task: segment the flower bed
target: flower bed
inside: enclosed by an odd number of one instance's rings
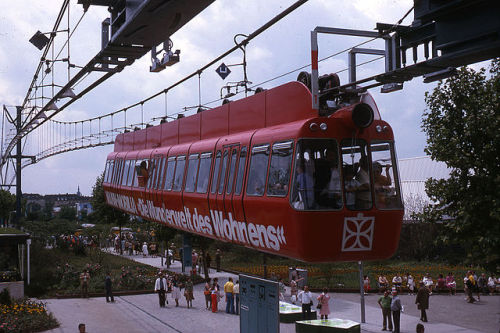
[[[364,274],[369,276],[370,282],[370,286],[372,290],[376,289],[379,274],[384,274],[390,282],[397,272],[402,276],[408,272],[413,276],[416,282],[421,281],[425,274],[428,272],[436,283],[439,274],[443,274],[444,278],[450,271],[454,274],[457,285],[457,290],[463,288],[463,278],[468,269],[463,266],[455,266],[439,264],[403,263],[389,263],[385,265],[378,263],[365,263]],[[296,267],[308,270],[308,283],[311,288],[342,288],[359,289],[359,271],[357,265],[341,264],[302,265]],[[264,269],[263,265],[240,265],[236,264],[226,268],[239,272],[264,277]],[[268,265],[267,268],[268,277],[276,276],[288,281],[288,277],[289,265]]]
[[[0,332],[34,332],[48,330],[59,326],[59,324],[53,315],[47,312],[44,303],[27,300],[22,300],[24,301],[14,302],[9,305],[0,305]]]

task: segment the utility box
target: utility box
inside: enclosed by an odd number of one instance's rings
[[[277,282],[263,279],[246,275],[239,275],[240,289],[240,333],[252,333],[256,332],[263,333],[279,333],[280,318],[279,315],[279,290]]]

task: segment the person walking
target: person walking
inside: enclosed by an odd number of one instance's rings
[[[409,295],[413,295],[414,294],[415,284],[414,278],[408,271],[406,274],[406,281],[409,294]]]
[[[387,329],[388,327],[391,332],[393,328],[392,322],[391,309],[391,305],[392,299],[390,295],[388,290],[384,290],[384,295],[379,298],[378,303],[381,308],[383,317],[383,326],[382,331],[388,330]]]
[[[317,307],[320,311],[320,315],[321,319],[328,319],[328,316],[330,312],[329,305],[330,296],[328,294],[328,289],[324,288],[322,293],[321,295],[317,297],[318,303]]]
[[[224,287],[224,291],[226,299],[226,313],[229,313],[234,314],[234,305],[233,290],[234,286],[233,281],[231,277],[229,277],[228,282],[225,283]]]
[[[88,271],[88,270],[85,269],[80,275],[81,295],[82,298],[88,298],[88,288],[90,281],[90,275]]]
[[[114,302],[114,298],[112,292],[112,280],[110,276],[110,272],[109,271],[106,273],[105,282],[105,292],[106,302]]]
[[[426,311],[428,309],[429,305],[429,296],[430,294],[427,288],[425,287],[423,282],[420,282],[420,286],[418,291],[417,294],[415,303],[416,303],[418,308],[421,312],[420,320],[424,322],[428,322],[427,318]]]
[[[302,305],[302,316],[304,320],[309,320],[311,317],[311,307],[313,304],[312,298],[313,296],[309,289],[307,285],[304,285],[304,290],[299,293],[298,298],[300,301]]]
[[[209,310],[211,306],[211,288],[210,283],[211,279],[207,277],[206,282],[204,288],[204,293],[206,305],[206,309]]]
[[[393,332],[396,333],[400,333],[400,316],[402,309],[402,305],[400,300],[398,294],[397,290],[393,290],[392,293],[391,309],[392,313],[393,323],[394,328]]]
[[[165,294],[166,290],[167,282],[166,278],[162,275],[164,274],[160,272],[157,279],[156,278],[154,290],[157,294],[158,292],[159,299],[159,303],[160,307],[165,307],[165,303],[166,299]]]
[[[143,257],[147,257],[148,255],[148,246],[146,242],[144,242],[142,247]]]
[[[192,300],[194,299],[193,292],[193,283],[190,277],[188,279],[185,286],[185,293],[184,293],[187,303],[187,308],[193,307],[192,306]]]
[[[214,313],[218,311],[218,307],[219,295],[220,288],[218,284],[218,278],[215,278],[214,277],[213,282],[211,289],[211,300],[212,312],[214,312]]]
[[[233,289],[233,293],[235,301],[235,314],[238,315],[239,315],[239,304],[240,300],[239,296],[239,290],[240,284],[239,286],[239,281],[238,279],[234,285]]]
[[[175,276],[172,282],[172,295],[171,297],[175,300],[176,306],[177,308],[179,305],[179,300],[181,297],[181,286],[176,277]]]

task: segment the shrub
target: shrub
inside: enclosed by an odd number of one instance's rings
[[[6,288],[1,291],[3,292],[0,292],[0,304],[8,306],[10,306],[12,302],[8,289],[7,290]]]

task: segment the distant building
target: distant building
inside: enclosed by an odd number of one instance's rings
[[[52,213],[59,213],[62,207],[72,207],[76,209],[77,217],[79,219],[93,212],[91,202],[90,204],[91,196],[82,196],[78,185],[77,194],[52,194],[46,195],[23,193],[23,199],[26,200],[26,207],[27,213],[33,212],[39,210],[44,210],[47,205],[52,206]]]

